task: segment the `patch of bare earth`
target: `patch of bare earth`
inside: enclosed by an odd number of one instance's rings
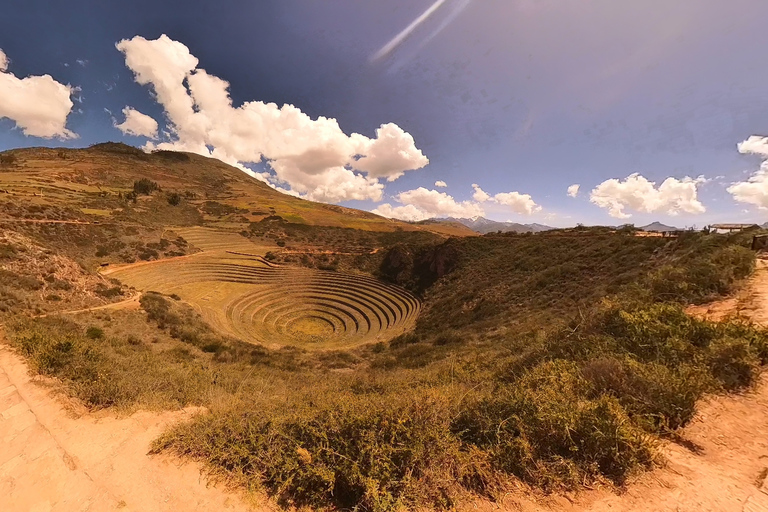
[[[189,420],[194,410],[160,413],[139,412],[123,419],[108,413],[90,414],[76,411],[76,406],[65,408],[61,400],[29,375],[25,363],[7,348],[0,345],[0,512],[135,511],[147,512],[164,511],[241,511],[268,510],[267,506],[248,503],[237,494],[209,484],[201,474],[198,466],[192,463],[183,463],[167,456],[148,456],[150,443],[172,423]]]

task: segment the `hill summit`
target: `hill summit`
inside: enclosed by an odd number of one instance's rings
[[[536,223],[526,224],[511,222],[503,222],[491,220],[484,217],[474,217],[472,218],[447,218],[446,220],[459,223],[479,233],[484,234],[496,232],[513,232],[517,233],[534,232],[540,232],[554,229],[552,227]]]
[[[681,229],[679,228],[663,224],[657,221],[652,223],[645,226],[637,228],[644,231],[655,232],[664,232],[681,231]]]

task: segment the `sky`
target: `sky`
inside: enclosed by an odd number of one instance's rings
[[[36,146],[84,147],[104,141],[120,141],[143,148],[191,151],[220,158],[285,193],[404,219],[483,216],[496,220],[553,225],[647,223],[659,221],[681,227],[702,226],[715,222],[767,222],[768,205],[768,67],[761,55],[768,46],[768,3],[763,0],[693,0],[626,2],[611,0],[286,0],[154,1],[108,2],[101,0],[4,0],[0,15],[0,150]]]

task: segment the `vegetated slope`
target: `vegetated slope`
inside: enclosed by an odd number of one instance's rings
[[[632,236],[632,230],[618,232],[605,228],[578,228],[528,235],[508,234],[449,240],[433,246],[398,246],[383,255],[379,268],[379,276],[423,294],[425,307],[413,337],[450,330],[469,329],[468,333],[511,329],[516,323],[524,327],[561,321],[604,298],[618,293],[648,295],[653,300],[665,300],[684,303],[705,301],[726,293],[730,283],[748,274],[752,257],[747,249],[752,234],[717,237],[694,233],[671,239]]]
[[[596,482],[623,484],[635,471],[654,466],[656,437],[672,437],[692,416],[703,393],[739,390],[751,385],[768,356],[767,333],[737,320],[716,324],[687,317],[680,304],[727,292],[751,271],[755,259],[740,236],[690,234],[674,240],[637,238],[631,232],[584,229],[526,236],[506,235],[398,246],[386,251],[349,256],[380,265],[379,274],[422,294],[426,312],[411,335],[353,350],[310,352],[294,347],[272,350],[217,333],[181,301],[148,292],[141,300],[146,316],[130,311],[99,312],[70,318],[10,319],[9,339],[39,373],[59,378],[65,388],[93,408],[206,406],[210,412],[165,434],[154,446],[203,461],[209,471],[246,486],[262,488],[282,503],[379,511],[420,507],[448,508],[471,495],[497,499],[515,484],[551,491]]]
[[[0,218],[9,200],[13,203],[23,202],[40,206],[66,208],[66,216],[61,220],[110,221],[119,220],[158,225],[194,225],[204,221],[237,225],[260,220],[271,215],[278,215],[289,221],[302,224],[332,226],[378,231],[430,231],[430,229],[381,217],[364,211],[302,200],[279,192],[239,170],[214,159],[193,154],[161,151],[149,154],[125,144],[105,143],[86,149],[52,149],[40,148],[20,149],[2,152],[3,162],[0,166]],[[138,202],[122,200],[134,191],[134,183],[142,179],[151,181],[160,190],[161,201],[150,201],[155,188],[149,188],[147,196],[139,192]],[[433,230],[444,234],[457,235],[468,234],[446,225]]]

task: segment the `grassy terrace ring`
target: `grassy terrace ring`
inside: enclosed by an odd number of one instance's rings
[[[268,280],[273,282],[243,295],[227,305],[226,314],[240,338],[247,338],[254,336],[265,344],[290,344],[295,345],[327,342],[334,338],[343,345],[352,345],[389,339],[394,334],[398,334],[414,319],[419,309],[419,302],[405,290],[379,282],[374,279],[331,272],[300,269],[270,269]],[[242,279],[242,269],[233,270],[232,278]]]
[[[289,345],[310,348],[347,348],[363,344],[387,341],[411,328],[420,310],[420,303],[413,295],[403,289],[366,276],[291,267],[269,267],[259,258],[240,255],[208,252],[184,258],[132,265],[111,271],[110,275],[140,290],[178,295],[193,306],[212,325],[222,331],[245,341],[276,347]]]

